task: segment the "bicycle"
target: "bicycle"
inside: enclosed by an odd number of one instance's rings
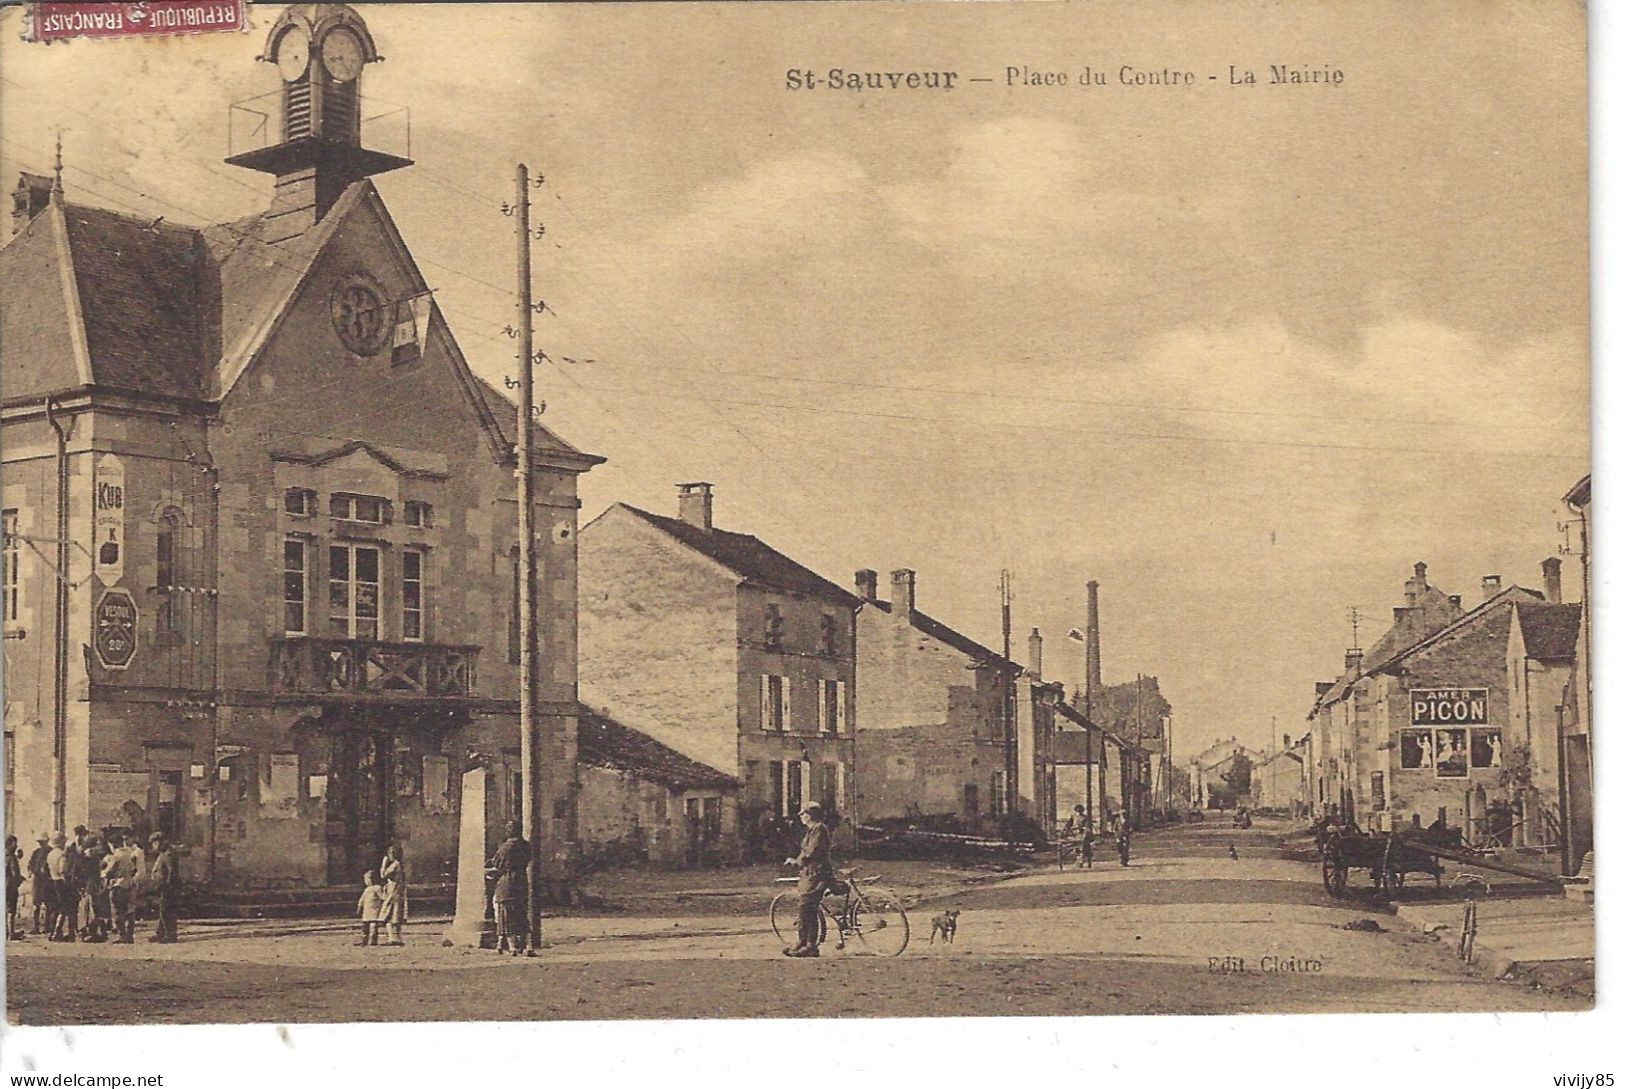
[[[820,902],[819,939],[821,944],[826,940],[832,923],[836,933],[835,949],[844,950],[851,941],[860,955],[897,956],[906,948],[909,938],[909,924],[900,899],[889,890],[876,886],[880,876],[859,879],[853,869],[835,871],[837,881],[825,893]],[[770,907],[770,924],[781,942],[793,945],[798,938],[799,892],[785,890],[775,897]],[[776,878],[777,884],[794,883],[797,877]]]

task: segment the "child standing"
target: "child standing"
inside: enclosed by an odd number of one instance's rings
[[[376,875],[373,871],[367,871],[364,877],[364,888],[358,903],[358,911],[361,922],[361,938],[356,944],[360,946],[376,946],[378,942],[378,930],[383,911],[384,899],[384,891],[377,882]]]

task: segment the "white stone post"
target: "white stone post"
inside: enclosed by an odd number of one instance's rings
[[[465,947],[488,948],[495,946],[494,924],[486,918],[487,902],[485,876],[486,848],[486,795],[489,773],[487,768],[479,766],[465,771],[462,781],[455,915],[451,928],[445,935],[445,944]]]

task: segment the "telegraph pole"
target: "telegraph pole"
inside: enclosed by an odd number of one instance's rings
[[[1010,687],[1005,691],[1004,710],[1005,762],[1005,796],[1004,800],[1006,840],[1013,843],[1018,771],[1015,731],[1016,676],[1011,674]],[[1011,660],[1012,616],[1013,593],[1011,571],[1003,569],[1000,576],[1003,654],[1007,662]]]
[[[518,526],[520,569],[520,680],[519,713],[523,807],[523,834],[530,847],[530,860],[527,870],[527,910],[528,930],[527,955],[534,956],[541,938],[540,867],[538,860],[541,848],[540,738],[536,716],[537,620],[536,593],[536,563],[534,533],[534,487],[531,450],[532,417],[534,413],[532,300],[531,291],[529,174],[525,164],[519,164],[516,173],[516,217],[518,222],[517,321],[520,394],[517,427]]]

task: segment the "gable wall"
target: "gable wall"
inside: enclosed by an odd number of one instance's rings
[[[428,642],[479,645],[479,692],[513,699],[518,669],[508,659],[516,517],[511,469],[499,466],[458,375],[450,344],[430,336],[420,362],[392,365],[387,345],[371,358],[352,355],[333,330],[331,296],[349,272],[360,268],[378,280],[392,299],[415,291],[415,277],[397,255],[373,209],[363,201],[337,231],[280,326],[225,399],[214,441],[222,486],[223,589],[237,611],[225,634],[226,688],[264,688],[268,642],[282,634],[281,549],[287,533],[313,533],[309,603],[318,634],[337,634],[326,623],[327,548],[335,531],[326,506],[331,490],[358,490],[395,500],[394,524],[372,533],[385,544],[382,638],[400,639],[399,554],[408,544],[428,547]],[[546,671],[542,699],[569,700],[574,694],[573,622],[576,508],[574,475],[551,470],[538,475],[542,629]],[[374,444],[408,468],[435,469],[445,480],[404,477],[362,452],[317,467],[272,459],[271,451],[313,455],[329,453],[355,438]],[[281,511],[281,492],[294,484],[318,490],[316,515],[307,519],[290,518]],[[424,531],[403,525],[404,501],[410,497],[432,503],[434,526]]]

